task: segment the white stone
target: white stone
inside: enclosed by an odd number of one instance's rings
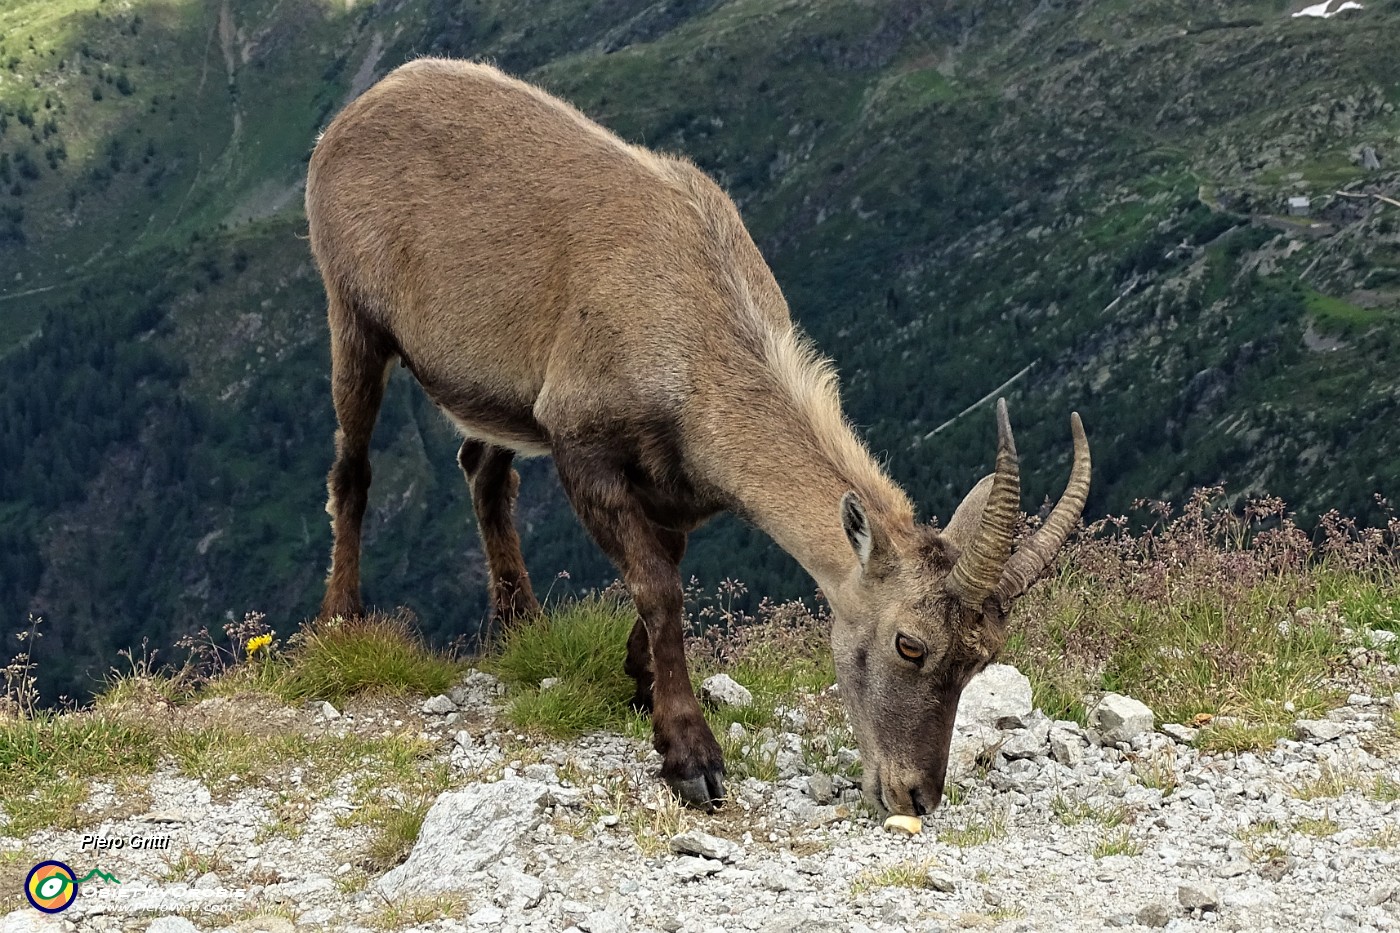
[[[473,888],[468,876],[495,861],[518,840],[527,835],[541,821],[542,809],[549,797],[549,788],[542,783],[518,778],[508,778],[495,783],[475,785],[439,796],[424,819],[418,839],[405,863],[387,873],[377,884],[381,892],[391,898],[409,894],[418,895]]]
[[[192,922],[185,918],[176,916],[167,916],[154,919],[146,929],[146,933],[198,933],[198,929]]]
[[[724,867],[722,862],[701,857],[691,856],[682,856],[668,866],[669,871],[682,880],[696,880],[700,878],[718,873]]]
[[[673,852],[684,855],[696,855],[728,862],[734,861],[743,856],[743,849],[732,841],[696,830],[690,830],[673,836],[670,841],[670,847]]]
[[[1220,904],[1220,897],[1214,886],[1201,883],[1190,883],[1178,886],[1178,900],[1182,907],[1188,910],[1212,910]]]
[[[743,708],[752,705],[753,697],[750,691],[735,681],[727,674],[722,673],[711,676],[701,683],[701,694],[703,699],[719,707]]]
[[[498,885],[493,893],[493,899],[499,906],[515,910],[530,909],[539,904],[544,892],[543,882],[537,877],[510,867],[499,867],[491,871],[491,875]]]
[[[432,714],[443,715],[457,711],[457,705],[447,695],[437,695],[425,701],[422,707],[422,711],[426,714]]]
[[[1033,709],[1030,681],[1013,666],[993,663],[986,668],[969,682],[960,697],[955,724],[955,729],[966,729],[975,726],[984,726],[995,729],[1013,729],[1025,727]]]
[[[1099,734],[1101,743],[1106,745],[1121,742],[1128,742],[1135,736],[1153,730],[1155,717],[1151,709],[1139,701],[1120,694],[1110,693],[1105,695],[1091,708],[1088,719],[1090,728]]]
[[[993,728],[976,724],[971,724],[964,728],[956,729],[952,737],[945,780],[949,782],[960,781],[972,775],[978,767],[978,761],[996,747],[1000,741],[1000,733]]]
[[[1200,733],[1198,729],[1175,723],[1166,723],[1159,728],[1161,732],[1179,744],[1188,745],[1192,744]]]
[[[1327,720],[1298,720],[1295,724],[1295,732],[1301,740],[1316,743],[1328,742],[1339,738],[1348,731],[1345,726],[1340,723]]]

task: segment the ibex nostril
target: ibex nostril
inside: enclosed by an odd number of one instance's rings
[[[911,789],[910,795],[915,815],[922,816],[931,811],[930,808],[926,807],[921,798],[921,794],[918,788]]]

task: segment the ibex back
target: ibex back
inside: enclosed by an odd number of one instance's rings
[[[680,565],[689,532],[720,510],[734,511],[764,530],[811,574],[830,602],[838,679],[862,753],[869,799],[901,814],[931,811],[941,797],[953,720],[962,687],[1001,649],[1009,604],[1041,574],[1078,520],[1089,488],[1088,447],[1076,416],[1071,418],[1076,454],[1068,491],[1040,531],[1010,555],[1019,497],[1017,460],[1004,405],[999,405],[997,470],[972,491],[944,530],[916,525],[911,502],[872,459],[841,414],[834,372],[794,330],[783,295],[728,197],[693,164],[627,144],[557,99],[484,65],[427,58],[401,67],[345,109],[322,136],[311,161],[306,195],[312,247],[328,291],[338,455],[328,480],[335,543],[322,616],[359,615],[359,539],[370,479],[369,442],[390,368],[399,359],[465,436],[458,457],[470,488],[488,563],[493,611],[503,625],[538,611],[514,527],[515,455],[553,455],[564,490],[583,523],[622,574],[639,614],[627,647],[626,671],[636,680],[635,704],[651,711],[664,777],[688,803],[707,808],[722,797],[723,758],[692,691],[684,654]]]

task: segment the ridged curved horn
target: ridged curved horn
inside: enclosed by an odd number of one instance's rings
[[[1079,414],[1075,412],[1070,415],[1074,449],[1071,475],[1064,493],[1041,528],[1024,543],[1009,560],[997,588],[997,596],[1004,604],[1026,592],[1050,564],[1082,516],[1090,486],[1091,462],[1089,447]]]
[[[948,592],[969,607],[980,607],[987,596],[992,593],[1002,579],[1009,560],[1015,527],[1020,511],[1019,465],[1004,398],[997,402],[998,450],[994,478],[976,533],[951,570],[946,585]]]

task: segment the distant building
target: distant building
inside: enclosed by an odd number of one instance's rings
[[[1310,212],[1310,198],[1303,196],[1288,197],[1287,207],[1289,215],[1300,216],[1307,216]]]

